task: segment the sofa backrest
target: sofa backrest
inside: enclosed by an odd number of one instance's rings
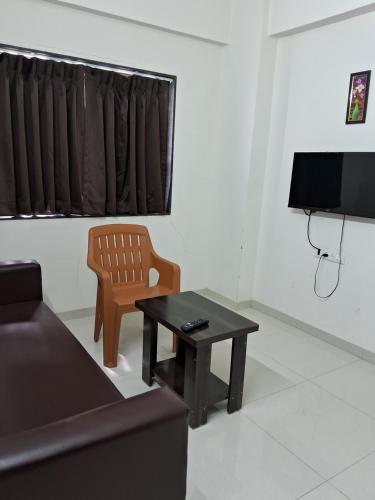
[[[9,261],[0,261],[0,305],[4,305],[21,302],[35,301],[39,301],[43,300],[42,290],[41,267],[36,261],[30,260],[13,260]]]

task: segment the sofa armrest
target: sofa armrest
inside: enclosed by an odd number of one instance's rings
[[[66,500],[72,498],[89,498],[93,500],[118,500],[122,495],[128,500],[148,500],[153,497],[165,500],[181,500],[185,499],[187,458],[187,406],[167,388],[153,391],[32,430],[0,438],[0,498],[16,500],[38,499],[43,500]]]
[[[22,302],[33,301],[39,301],[43,300],[42,291],[41,269],[39,264],[35,261],[31,260],[15,260],[11,261],[0,261],[0,305]]]

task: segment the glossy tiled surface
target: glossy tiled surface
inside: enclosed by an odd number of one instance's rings
[[[340,472],[375,449],[375,421],[308,381],[302,384],[278,393],[268,398],[254,403],[245,407],[243,412],[247,415],[263,429],[303,460],[326,479]]]
[[[189,433],[188,500],[248,500],[341,500],[349,498],[355,500],[375,500],[375,366],[364,362],[351,355],[255,310],[248,309],[239,312],[260,323],[260,331],[249,336],[248,345],[243,407],[240,412],[228,416],[223,403],[211,409],[208,424]],[[150,390],[141,380],[142,336],[142,313],[135,313],[126,317],[122,324],[118,368],[104,370],[126,398]],[[102,345],[92,342],[93,317],[65,321],[67,325],[94,359],[102,366]],[[214,345],[211,370],[224,379],[228,378],[231,346],[228,341]],[[163,359],[170,356],[171,338],[169,332],[160,327],[158,356]]]
[[[285,500],[298,497],[321,482],[321,478],[309,467],[304,464],[296,457],[264,432],[240,412],[229,417],[222,410],[211,416],[209,424],[190,433],[189,453],[189,478],[191,482],[189,490],[189,499],[201,498],[213,500],[226,500],[232,498],[244,500],[253,499],[263,500],[274,499]],[[200,492],[201,497],[195,496],[194,491]]]
[[[375,418],[375,365],[362,361],[358,361],[313,380],[314,382],[326,390],[371,416]],[[369,390],[372,386],[374,390]]]

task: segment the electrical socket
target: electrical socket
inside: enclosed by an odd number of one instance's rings
[[[322,258],[322,260],[329,261],[338,264],[340,261],[340,257],[338,252],[328,249],[322,249],[320,255],[316,254],[316,258],[320,258],[323,254],[327,253],[328,255],[328,257]],[[342,266],[344,263],[344,257],[342,256],[341,261]]]

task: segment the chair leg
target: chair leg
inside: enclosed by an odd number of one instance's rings
[[[118,348],[119,342],[119,336],[122,316],[120,312],[112,308],[108,311],[104,311],[103,339],[103,358],[104,366],[111,368],[117,367]]]
[[[115,316],[114,329],[114,354],[116,362],[116,367],[117,365],[117,361],[119,345],[120,329],[121,329],[122,315],[121,313],[117,311]]]
[[[101,298],[102,293],[99,287],[98,287],[97,291],[96,308],[95,318],[94,339],[97,343],[100,337],[100,332],[102,327],[103,321],[103,313],[102,300],[102,296]]]

